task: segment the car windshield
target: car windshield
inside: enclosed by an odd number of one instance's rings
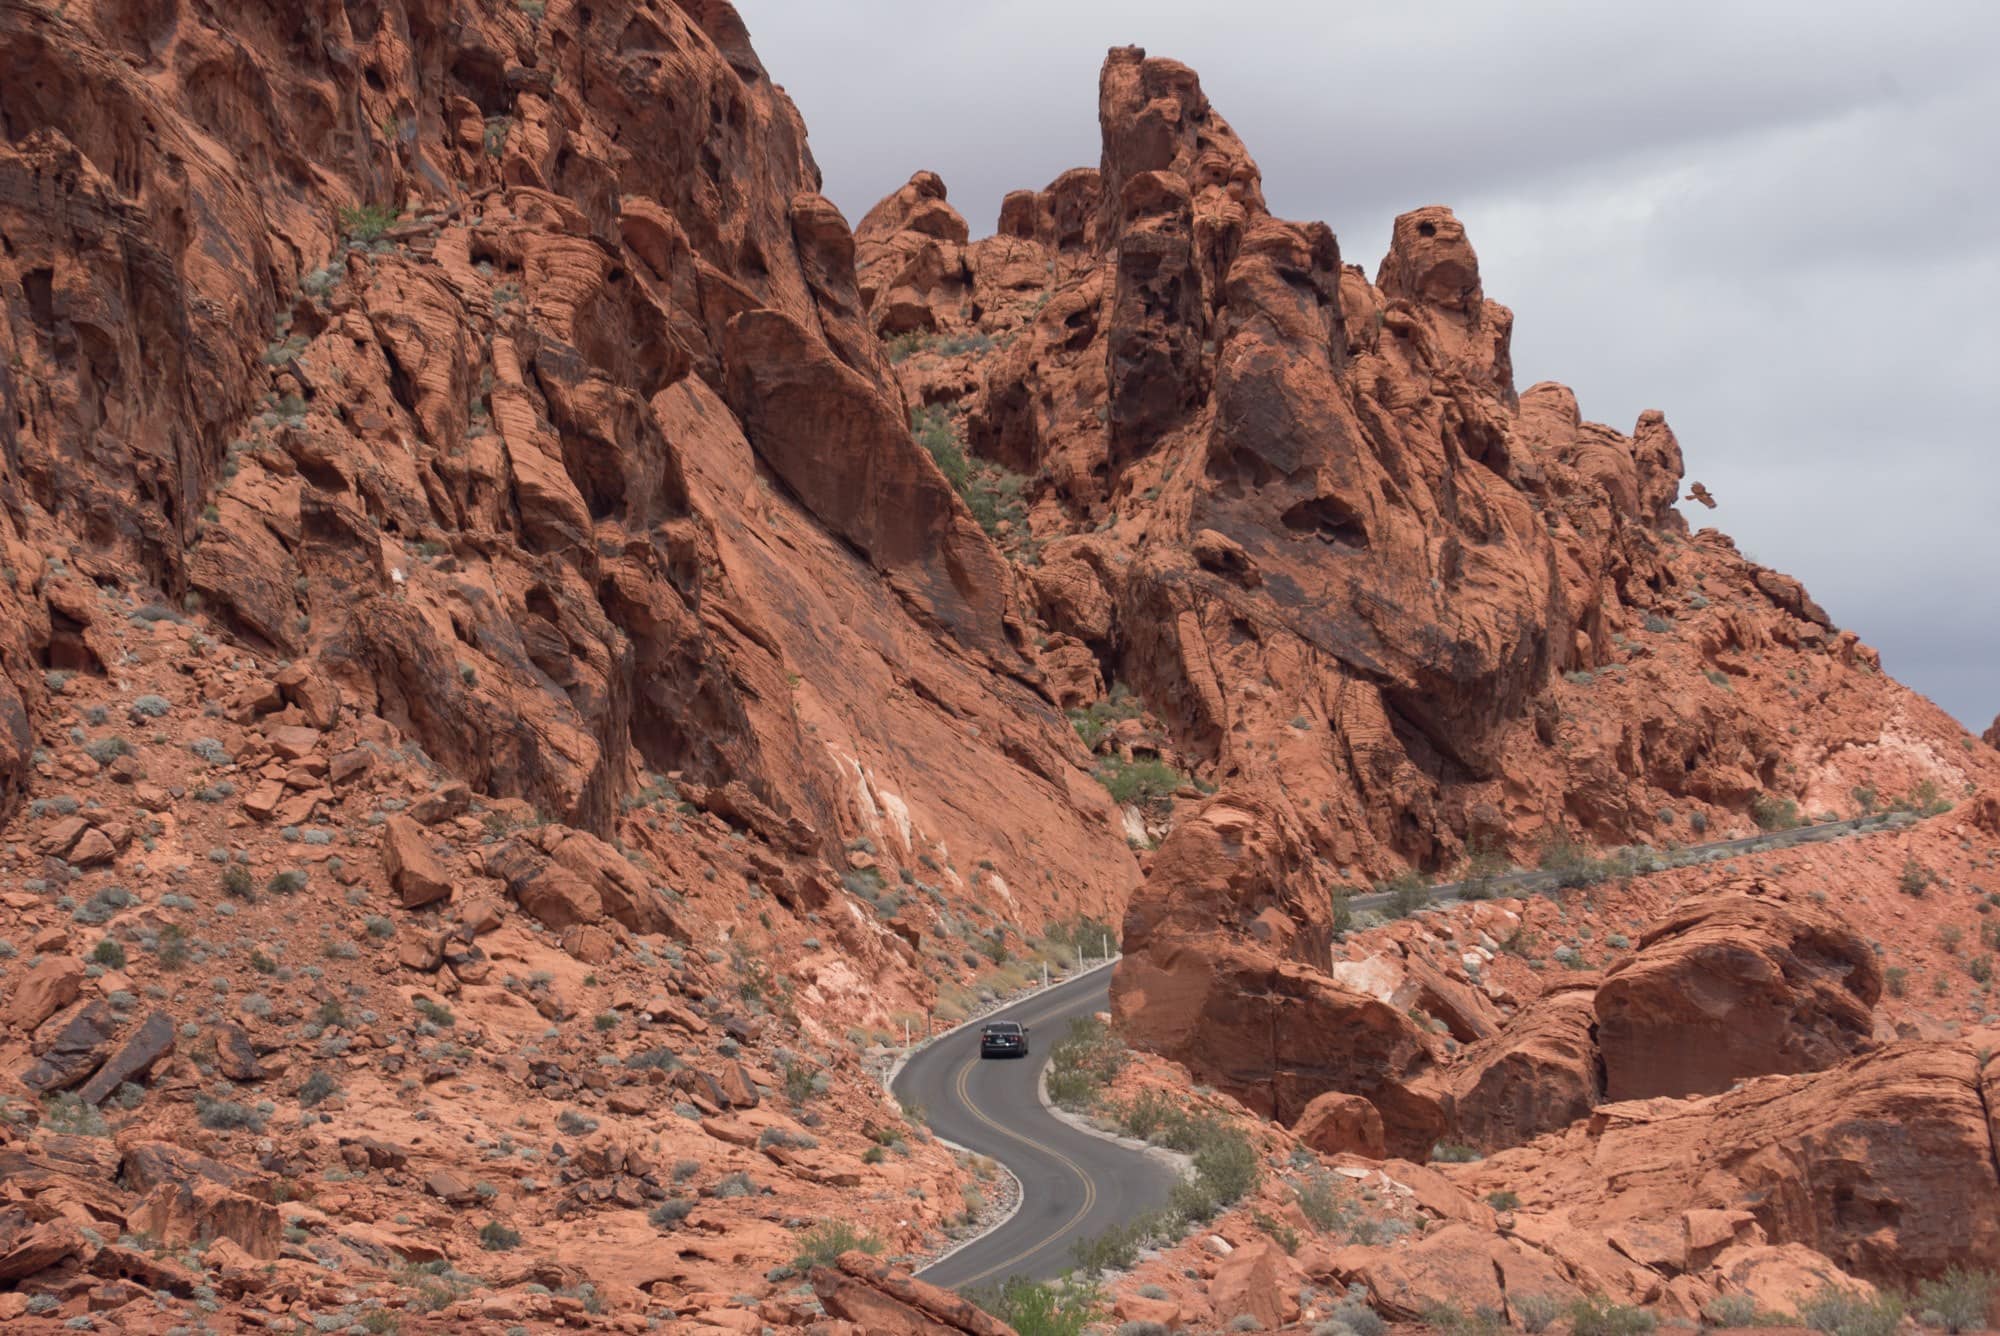
[[[1020,1025],[1013,1023],[997,1023],[986,1026],[987,1034],[1012,1036],[1020,1033]]]

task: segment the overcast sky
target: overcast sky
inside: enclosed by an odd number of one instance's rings
[[[2000,711],[2000,80],[2000,3],[1504,4],[1475,0],[1406,4],[1053,0],[737,0],[761,57],[803,110],[828,193],[853,221],[919,167],[939,172],[977,237],[992,232],[1002,194],[1099,161],[1095,75],[1107,46],[1130,43],[1188,62],[1259,163],[1274,213],[1332,224],[1346,259],[1375,271],[1397,213],[1432,202],[1453,206],[1479,252],[1486,294],[1514,308],[1517,381],[1560,380],[1575,388],[1586,416],[1629,431],[1641,409],[1662,408],[1721,509],[1686,508],[1694,525],[1716,523],[1758,560],[1801,577],[1836,620],[1879,648],[1888,670],[1980,730]]]

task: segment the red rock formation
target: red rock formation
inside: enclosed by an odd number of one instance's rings
[[[513,796],[603,833],[639,768],[685,776],[688,791],[744,792],[773,839],[831,857],[847,839],[879,836],[880,787],[911,813],[899,860],[950,842],[1041,896],[1045,869],[1079,908],[1114,906],[1135,874],[1105,803],[1070,774],[1072,740],[1033,683],[1008,569],[909,432],[856,285],[853,238],[819,186],[796,111],[763,73],[728,5],[636,0],[580,13],[457,15],[449,0],[412,0],[406,17],[350,15],[238,30],[195,19],[121,29],[112,15],[0,20],[0,49],[38,78],[13,82],[0,161],[9,394],[0,659],[0,815],[20,801],[41,667],[104,671],[79,600],[34,551],[72,548],[91,577],[195,597],[244,641],[310,663],[484,794]],[[896,235],[956,229],[913,187]],[[985,777],[980,797],[938,794],[931,765]],[[789,532],[785,561],[741,548]],[[146,68],[104,56],[114,30]]]
[[[1434,1062],[1430,1037],[1405,1012],[1336,983],[1327,973],[1330,930],[1326,906],[1307,899],[1310,885],[1273,809],[1215,800],[1178,825],[1156,856],[1152,886],[1174,889],[1166,900],[1137,899],[1125,922],[1122,959],[1113,976],[1112,1005],[1117,1026],[1130,1041],[1181,1063],[1200,1079],[1235,1095],[1251,1108],[1290,1124],[1302,1117],[1316,1098],[1332,1090],[1362,1096],[1375,1107],[1389,1153],[1422,1161],[1446,1127],[1445,1111],[1415,1085]]]
[[[1609,842],[1662,838],[1676,808],[1739,821],[1766,791],[1846,810],[1865,770],[1906,785],[1890,734],[1914,729],[1944,785],[1971,773],[1952,722],[1875,675],[1870,652],[1834,628],[1797,582],[1746,561],[1712,530],[1692,537],[1678,512],[1682,451],[1661,413],[1642,413],[1629,435],[1582,420],[1570,391],[1549,383],[1515,394],[1508,346],[1513,316],[1484,295],[1475,250],[1451,212],[1434,206],[1401,216],[1374,282],[1348,264],[1325,227],[1271,218],[1254,161],[1185,66],[1122,47],[1108,55],[1100,85],[1101,165],[1004,203],[995,253],[963,241],[939,180],[925,172],[873,210],[857,242],[861,268],[924,276],[877,285],[874,313],[906,329],[979,332],[993,347],[923,339],[895,368],[909,396],[959,412],[974,455],[1020,475],[1039,565],[1029,573],[1038,610],[1059,643],[1087,646],[1103,674],[1137,688],[1199,774],[1287,810],[1322,888],[1407,865],[1449,866],[1478,841],[1526,854],[1557,824]],[[986,283],[989,266],[1043,281]],[[1805,691],[1822,706],[1791,731]]]
[[[1634,954],[1613,966],[1595,995],[1596,1036],[1602,1059],[1606,1099],[1615,1100],[1718,1092],[1751,1075],[1819,1070],[1873,1047],[1871,1010],[1882,993],[1881,971],[1867,942],[1828,915],[1760,896],[1736,894],[1693,900],[1645,931]]]
[[[1502,1187],[1550,1208],[1535,1226],[1535,1239],[1561,1256],[1585,1260],[1591,1239],[1645,1221],[1673,1221],[1688,1212],[1747,1210],[1771,1242],[1803,1244],[1855,1276],[1899,1284],[1955,1266],[1991,1269],[2000,1259],[2000,1186],[1995,1180],[1994,1129],[1987,1114],[1992,1077],[1982,1056],[1965,1046],[1908,1042],[1809,1075],[1763,1078],[1709,1099],[1611,1104],[1564,1132],[1491,1157],[1462,1176],[1476,1190]],[[1691,1255],[1692,1224],[1666,1272],[1700,1270],[1716,1258],[1716,1248]]]
[[[955,1294],[912,1278],[907,1272],[896,1270],[859,1251],[842,1253],[833,1266],[814,1267],[810,1277],[814,1292],[832,1317],[854,1325],[853,1330],[879,1336],[1014,1336],[1014,1330]]]
[[[1528,1005],[1499,1033],[1465,1049],[1442,1082],[1449,1088],[1455,1138],[1486,1151],[1514,1146],[1587,1117],[1603,1097],[1603,1072],[1596,1039],[1595,989],[1587,985],[1556,989]]]

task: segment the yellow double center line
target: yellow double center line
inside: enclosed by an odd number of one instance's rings
[[[960,1287],[971,1285],[1003,1272],[1037,1253],[1081,1222],[1094,1206],[1097,1196],[1094,1180],[1075,1162],[1052,1147],[994,1121],[975,1105],[969,1094],[968,1077],[979,1061],[975,1058],[967,1061],[959,1070],[955,1083],[955,1092],[962,1106],[981,1122],[1001,1134],[1052,1157],[1080,1179],[1084,1188],[1083,1200],[1076,1210],[1053,1234],[1033,1244],[1025,1250],[962,1281]],[[1023,1201],[1025,1206],[1026,1185],[1022,1183]]]

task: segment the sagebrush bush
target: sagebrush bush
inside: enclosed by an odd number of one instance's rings
[[[1646,1310],[1616,1303],[1600,1293],[1573,1302],[1569,1311],[1573,1336],[1644,1336],[1654,1330],[1656,1323],[1654,1315]]]
[[[197,1098],[198,1119],[202,1126],[211,1130],[245,1130],[261,1133],[264,1129],[269,1115],[261,1109],[226,1100],[206,1100]]]
[[[885,1246],[881,1239],[861,1231],[846,1221],[825,1220],[799,1237],[799,1250],[792,1262],[793,1269],[802,1274],[808,1272],[815,1266],[829,1265],[843,1253],[856,1250],[871,1254],[880,1254]]]
[[[1870,1299],[1864,1299],[1829,1285],[1799,1306],[1797,1316],[1802,1324],[1827,1336],[1891,1336],[1900,1328],[1904,1311],[1902,1302],[1895,1295],[1880,1293]]]
[[[1916,1302],[1925,1324],[1940,1326],[1950,1333],[1984,1329],[1996,1286],[1996,1278],[1991,1272],[1973,1271],[1952,1267],[1943,1277],[1919,1282],[1916,1292]]]

